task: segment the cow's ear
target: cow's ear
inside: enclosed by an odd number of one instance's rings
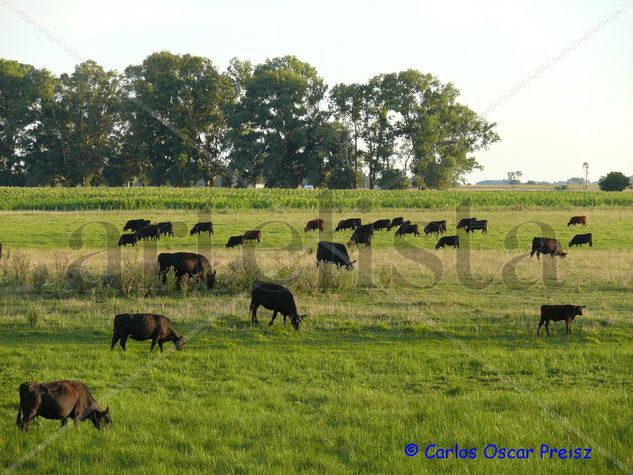
[[[304,315],[300,315],[300,318],[303,319],[307,317],[307,316],[305,313]]]
[[[214,270],[213,273],[214,278],[215,277],[217,272],[217,270]]]
[[[104,414],[108,415],[109,413],[109,406],[107,406],[104,412]]]
[[[357,261],[358,260],[354,260],[353,262],[352,260],[352,264],[356,263]]]

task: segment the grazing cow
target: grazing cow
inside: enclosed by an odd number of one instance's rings
[[[467,233],[474,233],[475,230],[481,230],[483,235],[483,233],[487,233],[487,227],[488,221],[486,220],[477,220],[467,225],[465,229]]]
[[[118,241],[118,246],[125,246],[129,244],[133,246],[135,246],[137,242],[137,234],[133,234],[129,233],[131,234],[125,234],[121,235]]]
[[[241,235],[239,236],[231,236],[228,240],[225,246],[229,248],[235,247],[243,244],[243,236]]]
[[[208,236],[214,234],[213,227],[213,223],[211,222],[202,222],[194,225],[190,232],[190,236],[191,235],[197,234],[198,235],[203,232],[208,232]]]
[[[167,273],[173,268],[177,279],[180,280],[184,275],[191,276],[199,276],[204,278],[209,289],[213,288],[215,281],[216,271],[211,272],[211,267],[208,260],[205,256],[188,252],[178,252],[174,253],[163,253],[159,254],[157,259],[159,270],[164,284],[166,281]]]
[[[574,226],[579,224],[583,226],[581,227],[586,227],[587,223],[587,217],[585,216],[573,216],[568,223],[568,227],[570,226]]]
[[[477,221],[477,218],[464,218],[460,220],[457,226],[457,229],[464,229],[468,227],[472,223]]]
[[[152,314],[120,314],[115,316],[114,321],[114,330],[111,345],[111,351],[120,339],[120,346],[125,352],[126,348],[126,342],[128,337],[136,341],[152,340],[150,350],[151,353],[157,343],[161,352],[163,351],[163,343],[172,341],[177,351],[183,350],[185,342],[184,338],[177,332],[172,322],[164,316]]]
[[[355,261],[351,261],[346,248],[344,244],[323,241],[319,241],[317,248],[317,253],[316,257],[317,263],[322,262],[327,262],[335,264],[338,267],[345,266],[347,270],[351,270]]]
[[[19,429],[26,432],[29,428],[31,420],[39,416],[46,419],[61,420],[61,426],[65,427],[69,418],[73,420],[75,427],[82,421],[89,419],[98,430],[112,423],[108,406],[104,411],[100,410],[96,401],[85,384],[79,381],[62,380],[44,383],[30,382],[22,383],[19,387],[19,396],[20,400],[16,423]]]
[[[251,300],[250,304],[251,316],[251,321],[254,325],[258,323],[256,314],[259,306],[262,306],[267,309],[273,311],[272,318],[268,325],[272,325],[278,313],[282,314],[284,326],[289,316],[294,329],[298,331],[303,319],[307,315],[299,315],[296,306],[293,296],[289,289],[277,284],[258,281],[254,281],[251,288]]]
[[[564,320],[566,324],[566,334],[571,334],[570,323],[574,320],[576,316],[580,316],[584,313],[582,309],[586,306],[564,305],[541,305],[541,317],[537,331],[537,337],[539,334],[542,326],[544,323],[548,337],[550,335],[549,330],[549,321],[558,322],[556,321]]]
[[[540,254],[549,254],[553,259],[555,256],[566,257],[567,253],[563,253],[562,247],[559,241],[555,239],[539,237],[534,237],[532,243],[532,249],[530,255],[531,258],[536,252],[537,256],[537,259],[540,259]]]
[[[148,239],[159,240],[161,235],[158,225],[153,224],[149,224],[136,231],[135,233],[137,240],[144,240]]]
[[[257,241],[257,243],[261,243],[261,230],[249,230],[244,233],[243,238],[243,244],[247,241]]]
[[[404,221],[404,218],[402,217],[395,217],[391,222],[391,227],[397,227],[401,225]]]
[[[314,231],[319,230],[317,231],[322,232],[324,229],[324,221],[321,219],[316,219],[308,221],[304,229],[304,232]]]
[[[569,247],[578,246],[582,247],[582,245],[587,244],[591,247],[593,246],[592,235],[591,233],[586,233],[588,234],[583,234],[575,235],[569,244]]]
[[[446,220],[442,220],[440,221],[432,221],[427,224],[424,229],[425,235],[434,234],[434,233],[440,235],[446,232],[447,226]]]
[[[359,226],[361,225],[361,219],[359,218],[350,218],[348,219],[340,220],[335,230],[336,231],[348,230],[349,229],[354,230]]]
[[[403,223],[397,231],[396,230],[395,236],[403,236],[407,234],[412,234],[415,236],[419,236],[418,224],[404,223]]]
[[[165,235],[174,236],[173,230],[173,226],[172,222],[159,222],[157,225],[159,229],[159,231],[161,235]]]
[[[391,220],[387,219],[380,219],[382,220],[378,220],[373,223],[373,230],[377,231],[380,230],[385,230],[390,231],[392,227],[392,224]]]
[[[358,247],[358,245],[364,243],[367,247],[371,246],[371,240],[373,235],[373,231],[365,229],[360,231],[358,230],[363,227],[361,226],[353,233],[347,245],[350,247],[354,244]]]
[[[140,219],[137,219],[133,220],[129,220],[123,228],[123,232],[129,230],[135,232],[150,224],[150,220]]]
[[[451,246],[454,248],[459,248],[460,239],[459,236],[444,236],[440,238],[435,247],[436,250],[447,246]]]

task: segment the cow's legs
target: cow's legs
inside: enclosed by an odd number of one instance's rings
[[[256,315],[257,313],[258,303],[257,305],[253,299],[250,304],[251,314],[251,322],[252,324],[256,324],[258,323]]]
[[[158,345],[161,353],[163,352],[163,343],[162,341],[158,341]]]
[[[67,418],[62,418],[61,423],[61,427],[64,428],[67,426],[67,419],[69,418],[65,417]]]
[[[545,320],[541,320],[539,323],[537,331],[537,336],[539,336],[540,330],[541,328],[545,322]]]
[[[126,351],[126,342],[128,337],[127,335],[123,335],[120,340],[120,345],[123,350]]]
[[[550,320],[546,320],[545,325],[546,330],[547,334],[547,336],[550,336],[549,327]]]
[[[117,330],[115,328],[114,332],[111,345],[111,351],[113,350],[116,344],[120,338],[120,336]]]
[[[571,334],[570,325],[570,320],[568,319],[565,320],[566,326],[566,334],[569,335]]]
[[[271,321],[270,321],[269,325],[272,325],[277,316],[278,312],[279,311],[275,309],[273,312]]]

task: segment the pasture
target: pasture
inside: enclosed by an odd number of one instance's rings
[[[393,238],[393,232],[378,232],[372,246],[349,252],[358,262],[355,271],[320,270],[313,264],[318,233],[303,233],[303,225],[319,213],[310,209],[185,211],[165,209],[62,212],[2,212],[0,279],[0,467],[10,471],[160,473],[185,471],[243,473],[463,472],[580,473],[630,472],[633,468],[632,394],[633,208],[569,208],[562,210],[474,209],[471,214],[490,221],[489,235],[462,236],[461,250],[433,250],[437,237]],[[100,405],[110,407],[114,423],[99,433],[87,422],[60,431],[58,421],[38,420],[27,434],[18,433],[15,423],[20,382],[45,381],[65,378],[86,381]],[[171,318],[188,342],[178,354],[170,343],[164,353],[149,353],[149,342],[129,342],[127,353],[109,350],[114,314],[126,312],[156,312]],[[208,256],[219,277],[214,290],[163,288],[154,280],[138,278],[164,249],[198,251]],[[269,328],[269,312],[260,308],[258,327],[250,325],[247,290],[253,277],[278,281],[292,289],[301,313],[309,314],[298,333],[278,320]],[[454,210],[400,209],[322,212],[327,226],[321,238],[346,243],[351,233],[331,231],[339,218],[357,216],[366,221],[401,216],[421,224],[433,219],[447,219],[451,235],[458,217]],[[592,460],[486,460],[481,451],[489,442],[506,447],[536,447],[544,443],[557,448],[592,447]],[[115,244],[124,222],[138,217],[174,221],[176,236],[118,250]],[[563,322],[553,325],[552,337],[535,337],[541,303],[575,303],[587,306],[587,313],[572,323],[572,336],[565,336]],[[527,258],[532,236],[558,237],[565,248],[575,233],[593,232],[594,248],[570,249],[567,259]],[[478,447],[477,460],[431,460],[403,455],[405,444]],[[223,246],[229,236],[261,227],[262,245],[228,250]],[[195,237],[187,234],[193,223],[213,220],[216,235]],[[588,214],[588,228],[566,228],[571,214]],[[85,269],[81,284],[68,277],[65,270],[77,262]]]

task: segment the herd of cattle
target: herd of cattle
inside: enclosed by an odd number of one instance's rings
[[[66,426],[68,418],[72,419],[75,426],[88,418],[98,430],[112,423],[109,408],[101,410],[85,384],[79,381],[63,380],[45,383],[27,382],[19,386],[19,405],[16,424],[23,431],[27,431],[32,420],[39,416],[48,419],[61,420],[62,427]],[[157,345],[162,353],[164,342],[172,342],[178,352],[184,348],[185,341],[168,318],[153,314],[121,314],[114,317],[114,328],[110,349],[114,349],[118,342],[124,351],[128,337],[137,341],[151,340],[150,353]],[[288,317],[294,329],[298,330],[306,315],[299,315],[293,295],[289,289],[278,284],[256,281],[251,285],[251,299],[249,307],[252,323],[257,325],[257,310],[261,306],[273,312],[269,325],[272,325],[278,314],[282,315],[284,325]],[[178,280],[185,276],[194,276],[203,280],[209,289],[215,285],[216,273],[205,256],[189,252],[160,253],[156,262],[164,283],[169,272],[173,271]],[[353,234],[348,242],[348,246],[363,244],[370,247],[374,232],[396,228],[395,236],[419,235],[418,225],[399,217],[392,220],[382,219],[364,225],[359,218],[340,220],[335,231],[353,230]],[[158,239],[163,235],[174,236],[172,222],[151,223],[148,219],[129,220],[123,228],[134,232],[120,236],[119,245],[134,244],[139,240]],[[582,315],[584,306],[568,305],[543,305],[537,331],[538,336],[543,324],[549,337],[549,321],[565,321],[567,334],[571,333],[570,324],[576,317]],[[351,261],[345,244],[320,240],[317,246],[316,259],[318,263],[324,262],[351,269],[356,261]],[[550,238],[534,237],[530,255],[550,254],[552,258],[566,256],[559,241]],[[422,231],[427,235],[435,234],[440,236],[436,249],[448,246],[459,247],[459,236],[442,236],[447,230],[447,222],[443,220],[429,222]],[[478,230],[487,234],[488,221],[474,218],[464,218],[456,225],[469,234]],[[232,247],[248,241],[261,242],[261,230],[251,230],[240,236],[231,236],[225,246]],[[207,232],[209,236],[213,234],[213,225],[210,221],[196,224],[190,231],[190,235]],[[575,235],[569,246],[593,245],[591,234]],[[324,231],[324,220],[315,219],[308,222],[303,231]],[[573,216],[567,226],[587,226],[587,218],[583,216]]]

